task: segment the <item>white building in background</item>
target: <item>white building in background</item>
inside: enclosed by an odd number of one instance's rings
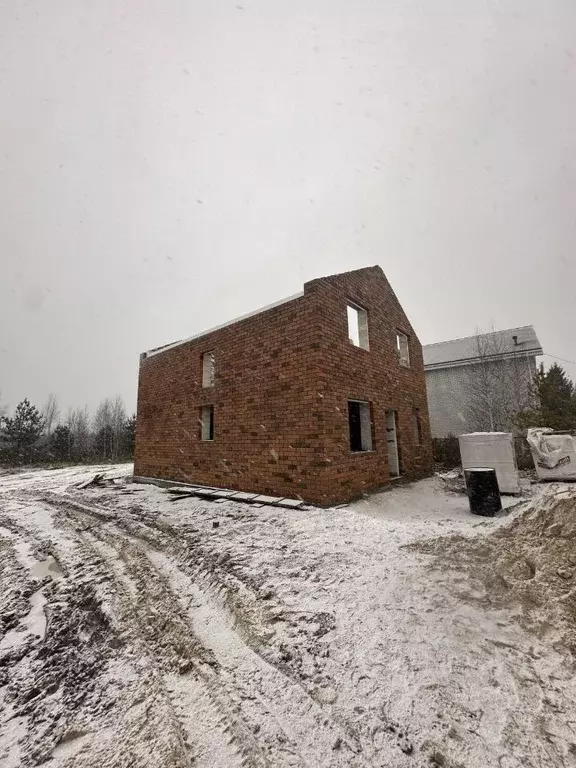
[[[531,396],[531,387],[537,368],[536,357],[544,353],[532,325],[422,346],[425,369],[431,433],[432,437],[445,437],[450,434],[458,435],[475,431],[507,431],[513,428],[510,415],[528,406]]]

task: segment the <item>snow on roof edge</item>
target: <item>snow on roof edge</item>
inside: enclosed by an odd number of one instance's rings
[[[497,330],[493,332],[482,332],[479,334],[474,334],[463,337],[459,337],[452,339],[424,344],[421,346],[426,347],[431,347],[442,344],[448,344],[454,342],[464,341],[470,339],[474,339],[477,335],[484,336],[488,336],[494,333],[500,333],[518,331],[528,329],[533,329],[533,325],[526,325],[508,329]]]
[[[471,364],[478,364],[482,359],[478,357],[465,357],[453,360],[430,363],[425,363],[424,366],[425,371]],[[509,351],[497,354],[488,354],[485,358],[486,361],[494,361],[502,359],[511,359],[517,355],[530,356],[539,356],[544,354],[543,349],[540,347],[520,349],[516,354]]]
[[[239,322],[267,311],[276,307],[290,302],[304,296],[304,291],[302,291],[240,316],[194,335],[158,348],[147,351],[144,354],[145,358],[152,357],[181,345],[198,339]]]

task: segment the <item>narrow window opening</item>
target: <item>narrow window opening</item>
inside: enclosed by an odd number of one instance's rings
[[[203,388],[206,388],[214,386],[215,367],[215,356],[213,351],[210,351],[203,354],[202,363],[202,384]]]
[[[397,330],[396,337],[396,343],[398,360],[400,364],[408,368],[410,364],[409,349],[409,340],[407,335]]]
[[[396,410],[387,410],[385,414],[386,420],[386,433],[388,460],[388,467],[390,476],[400,476],[401,472],[399,449],[397,438],[398,416]]]
[[[370,402],[352,401],[348,401],[349,428],[350,438],[350,450],[353,452],[372,451],[372,428],[370,406]]]
[[[203,406],[201,409],[201,437],[202,441],[212,441],[214,438],[214,406]]]
[[[369,349],[367,311],[354,305],[348,304],[347,308],[348,330],[349,340],[351,344],[367,350]]]
[[[412,412],[413,422],[413,439],[415,444],[420,445],[422,441],[422,434],[420,412],[419,408],[413,408]]]

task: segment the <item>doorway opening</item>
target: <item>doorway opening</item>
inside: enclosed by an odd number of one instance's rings
[[[372,428],[370,408],[370,403],[362,401],[348,401],[350,448],[351,452],[364,452],[372,450]]]

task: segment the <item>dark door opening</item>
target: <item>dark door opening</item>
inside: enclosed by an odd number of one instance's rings
[[[368,402],[356,401],[348,401],[349,428],[350,440],[350,450],[353,452],[372,451],[372,429],[370,409],[370,405]]]
[[[348,402],[349,418],[350,444],[350,451],[362,451],[361,423],[360,420],[360,403],[351,401]]]

